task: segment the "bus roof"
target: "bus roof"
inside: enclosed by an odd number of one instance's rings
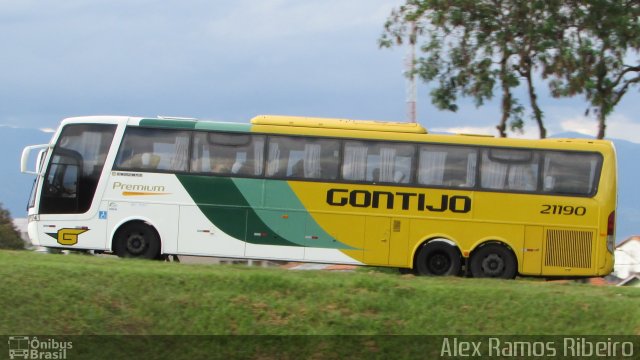
[[[267,115],[261,115],[253,118],[250,122],[225,122],[206,120],[199,120],[188,118],[151,118],[116,116],[92,116],[69,118],[64,120],[62,125],[70,123],[123,123],[133,126],[144,126],[162,128],[204,130],[235,132],[250,132],[297,135],[304,135],[381,140],[423,142],[444,143],[454,145],[470,145],[524,148],[531,148],[610,152],[615,151],[612,142],[606,140],[575,138],[519,139],[509,138],[498,138],[490,136],[473,136],[462,134],[439,134],[427,133],[426,129],[419,124],[409,123],[306,117]]]
[[[251,119],[251,124],[258,125],[265,125],[295,127],[333,129],[368,131],[391,132],[408,133],[427,134],[426,129],[419,124],[415,123],[387,122],[363,120],[338,119],[310,117],[283,116],[265,115],[260,115]]]

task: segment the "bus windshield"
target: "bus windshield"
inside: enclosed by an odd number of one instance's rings
[[[53,150],[48,168],[44,177],[43,191],[41,195],[40,210],[41,214],[70,213],[85,213],[91,205],[99,178],[103,168],[107,153],[111,145],[116,126],[100,124],[79,124],[77,125],[69,125],[64,128]]]

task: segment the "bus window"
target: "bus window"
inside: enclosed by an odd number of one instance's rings
[[[601,155],[593,153],[548,152],[547,152],[544,159],[543,188],[543,192],[550,193],[576,195],[591,195],[595,192],[600,170],[602,160]]]
[[[201,132],[195,134],[193,144],[191,166],[192,172],[234,175],[257,176],[262,175],[265,137],[260,135],[237,134],[225,133]]]
[[[123,170],[141,170],[186,171],[187,169],[189,140],[189,132],[185,131],[180,131],[160,129],[134,128],[128,128],[126,132],[116,160],[116,167]]]
[[[484,149],[482,153],[481,178],[481,187],[487,189],[505,190],[526,191],[536,191],[538,182],[539,154],[529,150],[505,149]]]
[[[476,169],[477,159],[477,150],[466,147],[434,145],[422,145],[420,149],[418,176],[418,183],[424,185],[455,187],[463,187],[467,188],[475,186]]]
[[[346,141],[345,146],[344,159],[342,169],[343,175],[343,179],[347,180],[362,181],[370,181],[376,183],[398,183],[405,184],[411,182],[413,177],[412,165],[415,151],[415,146],[408,144],[402,144],[378,142]]]
[[[285,177],[292,178],[333,180],[337,178],[339,165],[340,153],[340,144],[338,140],[272,136],[269,140],[267,168],[267,176],[272,177]]]

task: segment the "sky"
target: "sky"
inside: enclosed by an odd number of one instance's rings
[[[406,121],[404,62],[406,48],[380,49],[377,42],[391,9],[402,4],[403,0],[162,0],[0,0],[0,126],[48,129],[55,128],[63,117],[87,115],[173,116],[244,122],[259,114],[290,115],[394,121]],[[471,100],[463,100],[457,113],[438,111],[429,101],[429,84],[418,84],[418,121],[430,131],[462,133],[498,134],[495,128],[500,116],[499,99],[495,99],[477,109]],[[583,98],[552,99],[543,83],[538,89],[549,135],[570,131],[591,135],[596,133],[596,120],[583,116],[587,105]],[[640,143],[640,106],[638,87],[628,93],[608,120],[607,136]],[[524,137],[537,137],[537,128],[528,120]]]

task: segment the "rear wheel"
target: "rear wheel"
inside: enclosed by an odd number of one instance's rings
[[[473,254],[470,261],[470,269],[473,276],[474,277],[513,279],[516,275],[517,271],[517,262],[515,257],[511,251],[503,245],[495,244],[488,244],[476,250]]]
[[[135,223],[126,224],[119,229],[114,238],[114,252],[120,257],[132,258],[155,259],[159,257],[160,247],[160,242],[159,237],[154,228],[143,223]]]
[[[416,266],[418,274],[432,276],[447,276],[458,275],[461,270],[461,258],[458,250],[453,246],[441,241],[432,241],[423,246],[420,250],[416,259]]]

